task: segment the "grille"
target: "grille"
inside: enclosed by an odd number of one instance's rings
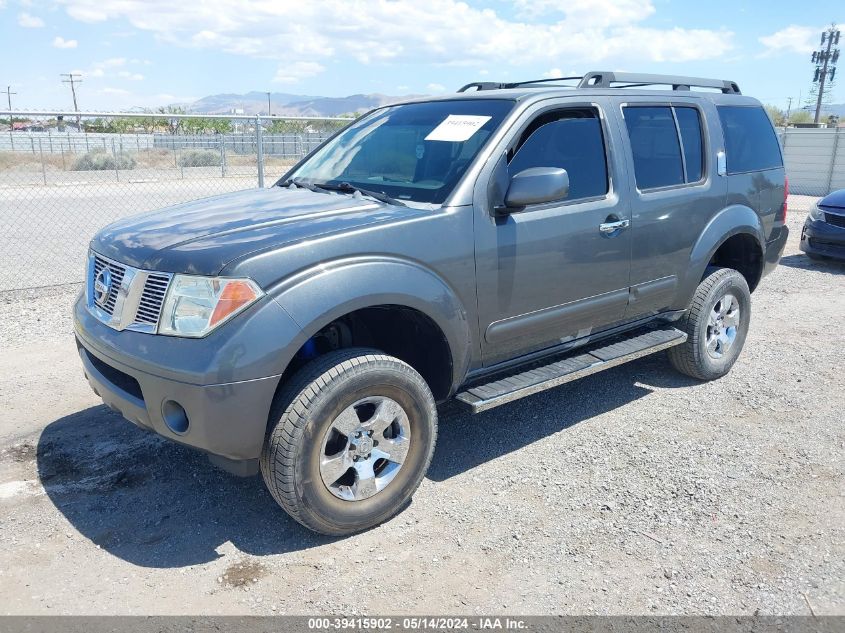
[[[810,247],[822,251],[838,256],[845,255],[845,244],[837,243],[811,238],[809,240]]]
[[[112,316],[115,306],[116,298],[125,273],[125,267],[113,262],[108,261],[100,257],[95,255],[93,276],[95,281],[103,268],[108,267],[111,274],[112,280],[108,294],[103,302],[96,302],[99,307],[108,314]]]
[[[833,214],[829,212],[825,212],[825,221],[830,224],[836,226],[845,228],[845,215],[841,215]]]
[[[128,329],[151,334],[156,332],[163,305],[172,275],[168,273],[138,269],[106,258],[92,251],[91,256],[92,266],[88,289],[88,306],[91,313],[108,326],[118,330]],[[111,282],[108,293],[101,301],[97,300],[94,287],[97,278],[105,269],[111,272]]]
[[[135,317],[135,322],[153,325],[157,325],[165,296],[170,280],[170,276],[156,273],[149,273],[143,289],[142,294]]]

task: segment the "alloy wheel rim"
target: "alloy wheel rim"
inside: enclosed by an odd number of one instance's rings
[[[320,474],[325,487],[336,497],[349,501],[358,501],[370,498],[388,486],[401,469],[407,456],[411,438],[408,416],[402,407],[394,400],[380,395],[359,400],[342,411],[332,422],[323,439],[320,454]]]
[[[731,293],[727,293],[716,302],[708,316],[706,332],[706,348],[709,355],[715,359],[721,359],[734,345],[741,320],[741,314],[739,300]]]

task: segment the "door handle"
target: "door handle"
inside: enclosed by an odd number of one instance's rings
[[[611,222],[607,222],[600,224],[599,228],[601,232],[607,234],[612,233],[619,230],[627,228],[630,226],[630,221],[627,219]]]

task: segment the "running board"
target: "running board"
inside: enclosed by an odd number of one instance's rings
[[[534,363],[531,368],[487,383],[473,386],[457,394],[456,400],[470,407],[473,413],[478,413],[495,407],[581,378],[686,342],[687,334],[668,325],[632,336],[617,337],[580,350],[579,354],[543,364]]]

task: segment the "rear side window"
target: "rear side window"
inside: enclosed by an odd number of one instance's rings
[[[697,182],[702,179],[704,165],[702,136],[700,117],[697,109],[689,107],[647,106],[627,106],[623,110],[632,150],[637,188],[643,190]]]
[[[699,112],[696,108],[682,107],[674,108],[681,138],[687,182],[696,182],[702,179],[703,172],[703,148],[700,117]]]
[[[608,182],[604,143],[601,126],[596,112],[591,109],[574,109],[547,113],[534,120],[524,133],[515,153],[509,162],[508,171],[511,175],[532,167],[559,167],[565,169],[569,175],[570,189],[567,200],[604,196],[608,190]]]
[[[782,166],[782,158],[778,141],[770,120],[762,107],[718,106],[717,108],[725,138],[727,166],[728,173],[738,173],[765,170]]]

